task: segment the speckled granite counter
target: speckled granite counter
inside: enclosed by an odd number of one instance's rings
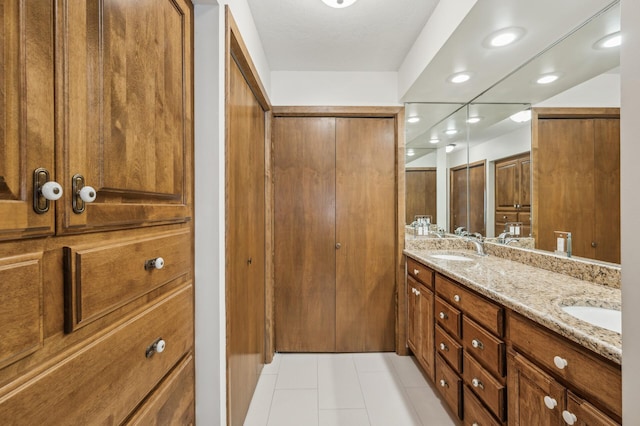
[[[456,250],[423,250],[407,249],[403,252],[408,256],[457,281],[514,311],[619,364],[621,363],[622,341],[620,334],[582,321],[563,311],[562,306],[582,304],[620,309],[621,302],[621,289],[598,284],[491,255],[485,257],[477,256],[472,250],[454,249]],[[437,253],[444,254],[461,254],[474,260],[468,262],[438,259],[430,256]]]

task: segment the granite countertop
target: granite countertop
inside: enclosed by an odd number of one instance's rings
[[[621,303],[621,290],[528,265],[494,256],[479,256],[469,250],[419,250],[405,249],[405,254],[477,292],[585,347],[619,364],[622,356],[622,339],[619,333],[595,326],[580,320],[562,310],[562,306],[581,305],[597,306],[620,309]],[[430,256],[434,254],[457,254],[472,258],[473,261],[442,260]]]

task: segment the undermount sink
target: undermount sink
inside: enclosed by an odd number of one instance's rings
[[[588,306],[564,306],[561,310],[581,320],[589,323],[593,325],[619,333],[621,333],[621,311],[602,307]]]
[[[433,254],[429,256],[438,259],[446,260],[459,261],[473,261],[473,259],[468,257],[459,255],[451,254]]]

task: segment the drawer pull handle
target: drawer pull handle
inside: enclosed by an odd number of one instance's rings
[[[473,339],[471,343],[473,347],[473,348],[477,348],[483,350],[484,348],[483,343],[480,341],[476,339]]]
[[[418,269],[414,269],[413,271],[414,275],[418,275],[420,271]]]
[[[472,381],[472,383],[473,387],[477,388],[484,389],[484,386],[482,382],[476,378],[475,377]]]
[[[449,350],[448,346],[444,343],[440,343],[439,348],[440,346],[440,350],[444,351],[448,351]]]
[[[553,409],[557,406],[557,401],[549,396],[545,396],[544,399],[544,403],[547,408],[552,410]]]
[[[165,263],[163,258],[162,257],[158,257],[158,258],[147,260],[145,263],[145,270],[161,269],[164,267]]]
[[[145,353],[146,358],[150,358],[151,357],[156,353],[163,353],[166,347],[166,343],[161,337],[155,340],[146,350]]]
[[[50,201],[55,201],[61,198],[63,194],[63,187],[58,183],[53,181],[49,181],[50,175],[47,169],[42,168],[34,169],[33,176],[33,209],[38,214],[44,214],[50,209]]]
[[[420,291],[418,290],[416,290],[416,296],[420,296]]]
[[[448,318],[448,315],[446,313],[442,312],[440,312],[439,315],[440,319],[444,319],[443,320]]]
[[[455,294],[453,298],[455,302],[460,302],[461,299],[459,295]]]
[[[443,379],[441,379],[440,382],[440,386],[444,388],[444,387],[448,387],[448,383]]]
[[[559,356],[555,356],[554,359],[554,363],[557,368],[562,370],[563,369],[568,366],[568,364],[567,360]]]
[[[563,420],[569,425],[574,425],[577,421],[577,416],[574,414],[566,410],[565,409],[562,413]]]

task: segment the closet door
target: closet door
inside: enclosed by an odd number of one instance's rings
[[[275,238],[275,304],[276,350],[287,352],[334,352],[336,348],[336,285],[335,274],[336,260],[335,187],[336,183],[335,172],[336,153],[335,148],[335,119],[324,117],[276,117],[273,121],[275,222],[274,226]]]
[[[336,302],[336,352],[391,351],[395,349],[395,237],[396,209],[395,172],[395,124],[392,118],[336,118],[336,234]]]

